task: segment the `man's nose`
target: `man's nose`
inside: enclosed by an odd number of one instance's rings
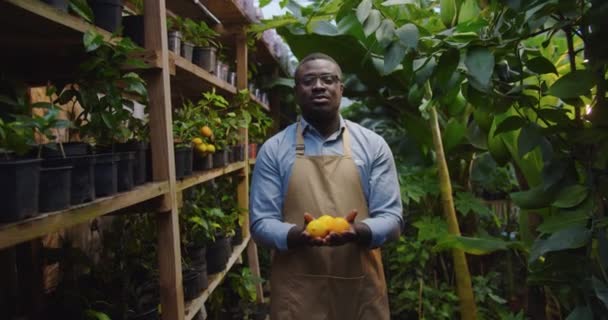
[[[320,90],[318,89],[324,90],[326,89],[321,80],[318,76],[317,78],[315,78],[312,84],[312,89],[315,90]]]

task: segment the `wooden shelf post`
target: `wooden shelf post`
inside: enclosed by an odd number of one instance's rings
[[[162,180],[169,180],[169,193],[164,196],[161,204],[160,213],[158,213],[158,256],[160,279],[160,290],[163,319],[180,320],[184,319],[184,309],[182,281],[180,243],[178,213],[176,197],[176,187],[172,125],[172,116],[169,59],[166,20],[166,9],[165,0],[146,0],[144,8],[145,24],[145,39],[146,49],[158,52],[163,67],[156,72],[152,72],[147,78],[149,95],[150,131],[150,136],[153,160],[153,177],[155,181]]]

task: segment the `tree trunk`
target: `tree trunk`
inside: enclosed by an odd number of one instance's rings
[[[452,193],[452,188],[447,164],[443,148],[440,130],[437,117],[437,112],[433,106],[430,110],[431,117],[430,124],[433,137],[433,142],[436,155],[440,184],[442,205],[446,220],[447,220],[449,233],[460,237],[460,229],[456,215]],[[472,320],[477,318],[476,307],[473,293],[472,284],[467,262],[464,251],[457,249],[452,249],[452,253],[456,278],[457,292],[459,298],[460,306],[461,319],[466,320]]]

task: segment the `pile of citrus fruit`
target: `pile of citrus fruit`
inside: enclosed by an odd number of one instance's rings
[[[207,126],[202,126],[199,131],[202,137],[196,137],[191,140],[196,150],[202,155],[210,153],[214,153],[216,150],[215,146],[211,143],[210,143],[213,136],[212,130]]]
[[[346,232],[350,230],[350,224],[345,218],[341,217],[333,217],[329,215],[322,215],[322,216],[309,222],[305,230],[313,237],[317,237],[322,238],[326,236],[331,232],[340,233]]]

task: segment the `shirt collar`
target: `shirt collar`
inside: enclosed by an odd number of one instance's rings
[[[309,123],[303,118],[305,117],[300,117],[300,123],[302,127],[302,135],[306,135],[309,130],[313,132],[321,138],[321,134]],[[339,119],[340,123],[339,128],[336,132],[332,133],[326,140],[328,141],[337,139],[342,133],[346,127],[346,125],[345,121],[341,115],[339,115]]]

